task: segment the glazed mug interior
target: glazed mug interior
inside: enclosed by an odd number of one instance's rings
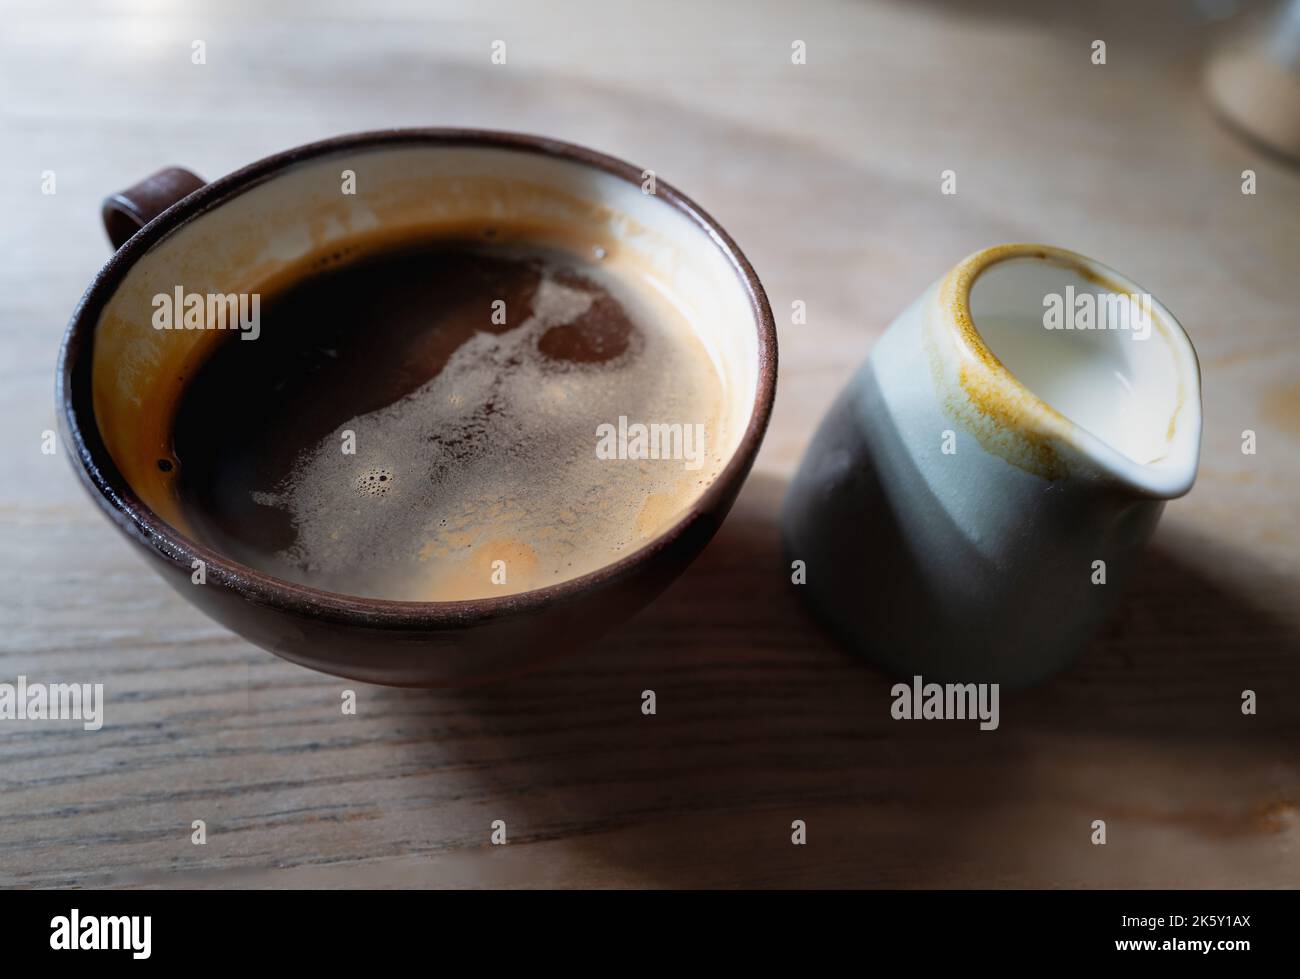
[[[358,625],[424,629],[543,609],[548,602],[569,600],[591,586],[625,578],[704,516],[708,532],[689,534],[695,552],[724,515],[755,456],[775,393],[775,334],[765,296],[746,260],[717,224],[686,198],[648,172],[581,148],[531,137],[467,131],[406,130],[339,138],[274,157],[207,186],[154,219],[120,250],[91,287],[73,319],[61,361],[60,394],[66,423],[92,492],[123,530],[184,572],[195,557],[206,562],[208,580],[287,611]],[[724,394],[712,445],[726,461],[719,473],[663,532],[632,553],[592,574],[503,598],[456,602],[396,602],[323,592],[261,573],[207,548],[186,523],[166,460],[176,406],[188,379],[225,335],[213,330],[161,330],[150,327],[153,299],[182,285],[186,293],[249,293],[308,277],[314,270],[385,242],[459,233],[495,224],[588,242],[632,265],[685,314],[715,367]],[[422,682],[407,671],[395,679],[364,668],[350,670],[336,658],[318,668],[389,682]],[[311,659],[266,635],[233,625],[258,643],[302,662]],[[231,424],[258,424],[239,415],[239,392],[231,392]],[[357,192],[341,190],[350,174]]]

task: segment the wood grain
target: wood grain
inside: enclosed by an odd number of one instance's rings
[[[0,723],[0,884],[23,886],[1295,886],[1300,880],[1300,534],[1300,344],[1295,333],[1300,174],[1236,138],[1213,118],[1197,89],[1204,46],[1215,33],[1176,3],[1039,6],[1026,4],[658,4],[652,13],[599,4],[85,4],[75,17],[38,0],[10,0],[0,50],[0,677],[105,683],[108,722],[94,735],[69,724]],[[346,684],[281,662],[214,626],[162,585],[83,497],[65,458],[40,453],[41,431],[55,427],[51,374],[63,324],[107,252],[97,201],[165,163],[213,177],[286,146],[360,128],[440,124],[515,129],[569,138],[652,168],[710,209],[747,251],[769,291],[783,345],[777,411],[755,473],[717,540],[668,594],[593,651],[501,688],[435,694]],[[1001,729],[891,721],[887,683],[834,646],[805,615],[780,561],[775,513],[785,484],[823,410],[894,314],[964,253],[1011,240],[1044,240],[1092,255],[1139,280],[1181,317],[1202,357],[1206,427],[1201,478],[1189,497],[1171,504],[1133,595],[1078,666],[1044,687],[1003,699]],[[1091,39],[1108,39],[1108,65],[1089,63]],[[357,689],[358,715],[341,715],[340,690]],[[790,845],[791,820],[808,822],[808,846]],[[1091,820],[1107,820],[1108,845],[1090,845]],[[490,823],[505,820],[509,844],[489,846]],[[1245,688],[1258,692],[1259,715],[1240,714]],[[957,195],[938,193],[942,170],[957,172]],[[640,714],[643,689],[657,691],[658,715]],[[1240,194],[1242,170],[1256,170],[1258,195]],[[507,41],[507,65],[488,62],[494,39]],[[792,40],[807,42],[808,64],[790,64]],[[807,302],[807,325],[789,324],[793,300]],[[190,843],[192,820],[207,821],[207,845]],[[1242,430],[1257,432],[1258,454],[1241,454]],[[190,63],[192,40],[206,41],[207,64]],[[44,170],[56,172],[57,194],[40,193]]]

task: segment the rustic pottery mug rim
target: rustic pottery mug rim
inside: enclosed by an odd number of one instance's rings
[[[75,309],[61,345],[56,373],[56,398],[68,443],[74,449],[78,474],[114,525],[189,575],[195,559],[205,562],[208,582],[227,588],[248,600],[278,611],[346,624],[418,629],[457,627],[507,614],[528,613],[624,578],[683,535],[692,524],[722,509],[751,468],[768,423],[775,395],[777,354],[775,325],[764,289],[748,260],[721,225],[683,193],[656,176],[654,195],[686,216],[726,258],[746,291],[757,334],[756,390],[746,426],[725,466],[677,521],[631,553],[583,575],[548,586],[504,596],[452,601],[415,602],[363,597],[313,588],[262,572],[196,542],[166,522],[139,498],[112,458],[100,434],[93,407],[91,371],[95,329],[104,306],[135,263],[164,237],[250,188],[273,179],[298,163],[343,152],[405,145],[491,148],[558,158],[596,169],[638,186],[643,182],[643,170],[617,158],[564,141],[507,131],[452,128],[401,128],[350,134],[302,145],[261,159],[199,188],[166,208],[127,240],[97,273]]]

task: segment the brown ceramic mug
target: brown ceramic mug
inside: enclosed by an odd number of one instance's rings
[[[472,682],[511,673],[585,645],[650,602],[700,553],[726,515],[758,451],[775,394],[776,336],[769,305],[754,271],[726,232],[693,202],[645,170],[577,146],[537,137],[482,131],[426,129],[386,131],[340,137],[280,153],[207,185],[183,169],[168,169],[105,202],[104,223],[117,250],[94,280],[73,315],[59,358],[57,393],[64,433],[86,486],[113,523],[145,552],[161,577],[201,610],[255,644],[294,662],[340,676],[393,685],[433,686]],[[573,222],[616,237],[661,272],[695,312],[692,322],[716,355],[731,433],[720,472],[678,519],[632,553],[579,577],[517,594],[460,601],[408,602],[345,595],[279,579],[217,552],[191,535],[157,459],[177,401],[181,366],[201,356],[205,333],[160,333],[139,317],[149,295],[169,290],[181,278],[196,292],[236,293],[347,244],[352,235],[451,226],[487,210],[524,223]],[[364,175],[363,189],[351,197],[338,192],[344,171]],[[193,582],[200,561],[205,583]]]

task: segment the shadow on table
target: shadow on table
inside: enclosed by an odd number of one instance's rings
[[[586,855],[618,867],[611,879],[688,888],[770,880],[781,885],[948,886],[998,857],[988,840],[1009,809],[1042,805],[1044,766],[1092,764],[1099,745],[1149,757],[1157,772],[1173,772],[1189,750],[1294,760],[1300,721],[1300,644],[1295,631],[1261,611],[1251,597],[1216,581],[1214,555],[1193,555],[1189,542],[1161,534],[1123,611],[1075,667],[1049,684],[1002,699],[1000,730],[981,733],[973,722],[905,723],[890,718],[890,682],[829,641],[806,615],[781,555],[777,519],[782,482],[755,474],[714,542],[676,585],[626,627],[591,652],[499,687],[448,694],[393,692],[402,697],[455,697],[496,746],[484,772],[494,798],[502,797],[515,841],[567,838]],[[790,846],[791,823],[806,819],[811,842],[835,840],[831,863],[808,863],[809,849]],[[1259,694],[1260,715],[1243,718],[1240,693],[1249,687]],[[656,713],[642,714],[643,691],[654,690]]]

